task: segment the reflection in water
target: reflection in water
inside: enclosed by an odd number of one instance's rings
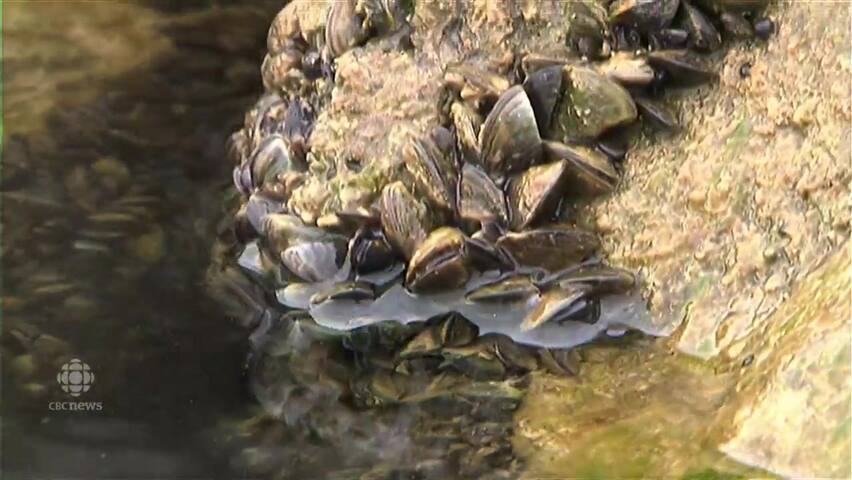
[[[3,353],[4,470],[20,479],[38,476],[150,478],[222,474],[222,461],[206,454],[196,436],[222,415],[242,409],[247,399],[241,385],[245,337],[205,295],[202,274],[209,262],[209,245],[221,212],[224,139],[260,87],[253,80],[268,13],[256,7],[180,14],[170,17],[130,4],[15,4],[4,7],[5,133],[3,140]],[[75,399],[62,392],[54,379],[60,366],[73,357],[89,364],[97,379],[90,391]],[[102,401],[102,412],[58,412],[48,409],[50,401]]]

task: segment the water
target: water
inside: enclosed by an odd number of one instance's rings
[[[238,477],[226,458],[213,454],[218,438],[209,432],[224,416],[237,415],[252,404],[243,381],[247,336],[207,294],[204,275],[222,207],[228,173],[223,143],[260,90],[256,68],[262,55],[265,27],[276,8],[254,6],[210,11],[185,8],[166,14],[137,5],[74,2],[69,4],[9,5],[4,9],[5,95],[2,198],[3,218],[3,471],[11,478],[119,478]],[[96,378],[90,390],[75,398],[60,390],[56,377],[62,364],[73,357],[87,363]],[[54,410],[78,401],[100,403],[100,410],[82,412]]]

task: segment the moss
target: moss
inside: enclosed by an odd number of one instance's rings
[[[718,471],[711,469],[706,469],[701,471],[687,473],[682,478],[682,480],[733,480],[746,478],[742,476]]]

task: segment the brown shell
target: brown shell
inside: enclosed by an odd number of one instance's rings
[[[538,229],[507,233],[497,240],[497,246],[503,249],[521,266],[542,268],[552,272],[559,271],[576,264],[595,253],[600,246],[599,238],[592,233],[563,225],[550,225]]]
[[[501,179],[507,174],[521,171],[538,161],[541,156],[541,140],[536,121],[535,114],[529,99],[521,86],[517,85],[504,92],[486,119],[480,132],[480,143],[483,164],[492,178]]]
[[[464,220],[480,223],[487,222],[496,222],[504,226],[508,221],[508,217],[504,195],[487,174],[477,167],[471,164],[465,164],[462,170],[462,176],[459,191],[459,216]]]
[[[553,216],[564,193],[565,177],[568,167],[567,162],[560,160],[546,164],[534,166],[521,174],[511,179],[507,189],[507,202],[510,208],[512,229],[522,230],[536,223]]]
[[[384,187],[378,203],[382,228],[389,243],[406,259],[410,259],[416,249],[426,238],[432,227],[431,217],[425,204],[415,198],[402,182],[394,182]]]

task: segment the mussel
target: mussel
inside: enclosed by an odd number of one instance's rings
[[[475,165],[468,163],[462,169],[461,182],[459,188],[459,200],[458,211],[461,219],[479,224],[494,222],[505,225],[508,221],[508,216],[505,199],[503,193],[494,183],[488,175]]]
[[[704,15],[698,8],[693,6],[688,3],[684,3],[684,21],[683,19],[684,28],[688,33],[689,41],[693,47],[699,50],[710,51],[718,49],[721,45],[721,36],[714,26]]]
[[[537,162],[541,155],[541,139],[536,121],[535,113],[527,95],[521,86],[514,86],[505,91],[487,117],[480,132],[480,140],[482,159],[484,165],[489,174],[500,183],[507,174],[518,172]]]
[[[566,162],[559,160],[546,164],[533,166],[521,174],[511,179],[507,188],[507,198],[510,209],[512,229],[522,230],[552,216],[555,212],[564,193],[565,177],[568,167]]]
[[[413,292],[432,292],[442,290],[452,290],[465,284],[469,278],[470,273],[468,268],[464,234],[458,229],[450,227],[441,227],[432,232],[413,254],[409,262],[405,280],[407,288]]]
[[[607,156],[593,149],[579,145],[569,145],[557,142],[544,142],[544,149],[546,157],[554,161],[564,161],[566,166],[566,190],[572,194],[579,194],[594,195],[611,192],[615,187],[618,178],[618,174]]]
[[[566,68],[566,90],[557,108],[556,117],[552,126],[553,136],[564,141],[593,139],[614,128],[633,122],[637,115],[636,107],[629,92],[616,82],[586,67],[574,66]]]
[[[331,2],[326,22],[325,33],[325,42],[329,53],[332,58],[338,57],[350,49],[364,42],[367,38],[367,33],[362,25],[362,20],[356,12],[356,0],[340,0]]]
[[[380,218],[382,227],[388,241],[405,259],[410,259],[416,249],[426,238],[432,227],[432,217],[425,204],[416,199],[402,182],[396,182],[386,186],[382,191],[379,201]]]
[[[616,0],[609,5],[610,18],[611,22],[636,28],[646,33],[662,29],[670,25],[678,10],[679,0]]]
[[[403,148],[403,157],[408,171],[412,176],[418,189],[434,206],[447,212],[453,211],[455,207],[456,186],[458,181],[458,172],[452,154],[452,145],[444,146],[440,145],[430,136],[420,139],[413,139]]]
[[[598,238],[592,233],[564,225],[555,224],[521,232],[508,232],[497,241],[497,245],[509,254],[520,266],[541,268],[551,272],[559,271],[576,264],[593,255],[598,249],[600,245]]]
[[[663,70],[669,74],[676,82],[686,86],[696,85],[708,82],[716,78],[717,75],[703,66],[702,63],[694,54],[687,50],[657,50],[659,51],[650,52],[647,57],[649,64],[654,68]]]
[[[598,319],[593,316],[587,316],[590,305],[594,300],[589,298],[590,289],[582,284],[570,284],[563,288],[554,289],[542,294],[536,306],[524,319],[520,327],[521,331],[528,331],[550,322],[557,322],[569,320],[587,321],[592,319],[591,324]]]
[[[538,293],[538,289],[529,276],[525,274],[514,274],[480,286],[467,293],[465,299],[471,302],[513,302],[527,299],[531,296]]]
[[[264,224],[265,241],[269,248],[289,271],[301,279],[310,282],[316,282],[331,279],[340,269],[345,258],[347,239],[343,236],[331,233],[319,228],[305,225],[298,217],[287,214],[266,214]]]

